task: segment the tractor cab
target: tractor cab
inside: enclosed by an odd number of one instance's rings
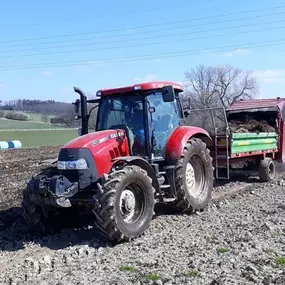
[[[81,103],[82,135],[88,133],[88,116],[86,113],[87,107],[85,105],[89,102],[93,103],[98,102],[98,110],[95,131],[115,129],[121,129],[125,130],[128,140],[130,148],[130,154],[134,156],[139,156],[156,160],[164,160],[166,145],[170,136],[173,132],[182,122],[183,117],[182,110],[178,96],[183,90],[182,86],[173,83],[165,82],[153,82],[151,83],[145,83],[128,87],[99,90],[96,95],[98,99],[88,101],[81,96]],[[76,116],[78,119],[79,100],[76,109]],[[84,113],[87,118],[84,118]]]
[[[42,170],[39,174],[31,179],[24,191],[22,204],[25,221],[31,221],[35,228],[42,232],[52,232],[56,228],[61,214],[76,212],[94,214],[94,223],[104,236],[113,240],[122,241],[128,241],[143,234],[149,226],[155,212],[155,203],[159,202],[168,203],[178,210],[184,213],[204,209],[210,200],[213,186],[213,167],[209,147],[212,141],[209,135],[204,129],[185,125],[181,104],[179,98],[179,93],[183,91],[182,86],[169,82],[152,82],[122,88],[101,90],[97,92],[97,99],[88,100],[80,89],[74,88],[81,97],[75,103],[75,119],[81,119],[81,129],[80,136],[68,142],[60,149],[56,166]],[[89,121],[92,109],[97,109],[95,132],[89,134]],[[90,109],[89,103],[97,105]],[[70,217],[64,217],[62,221],[67,221]],[[70,208],[71,212],[67,211],[62,208]]]

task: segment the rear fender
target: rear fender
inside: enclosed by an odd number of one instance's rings
[[[113,167],[114,166],[118,165],[120,162],[124,162],[131,165],[135,165],[138,166],[147,171],[148,175],[152,180],[152,184],[154,188],[158,191],[159,189],[159,185],[157,177],[155,172],[152,166],[144,159],[140,157],[136,156],[125,156],[123,157],[117,157],[112,160],[114,163]]]
[[[211,138],[208,132],[202,128],[189,126],[179,126],[173,133],[170,137],[167,144],[166,148],[165,161],[168,164],[175,164],[177,161],[181,156],[183,152],[183,150],[188,140],[195,137],[195,138],[199,138],[203,141],[205,142],[208,147],[212,146],[213,143]]]

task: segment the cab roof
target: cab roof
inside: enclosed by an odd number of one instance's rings
[[[178,91],[183,92],[183,86],[180,84],[174,82],[162,81],[158,81],[154,82],[146,82],[137,84],[130,86],[117,88],[103,89],[97,91],[97,96],[116,95],[116,94],[127,93],[134,91],[142,90],[145,91],[152,90],[156,90],[161,88],[165,86],[172,85],[174,89]]]

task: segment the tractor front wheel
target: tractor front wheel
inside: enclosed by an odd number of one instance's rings
[[[23,192],[23,199],[21,205],[21,207],[23,211],[23,217],[27,223],[27,224],[31,226],[32,230],[41,234],[52,234],[56,231],[55,222],[56,221],[52,221],[51,216],[48,210],[45,206],[42,207],[33,202],[32,195],[33,195],[32,191],[33,187],[33,180],[31,180],[28,184],[26,188]]]
[[[183,153],[177,163],[175,169],[175,180],[177,195],[177,200],[174,205],[179,210],[183,212],[191,212],[204,209],[207,205],[211,198],[213,186],[213,172],[212,159],[209,150],[206,145],[201,139],[193,138],[188,141],[184,148]]]
[[[149,227],[151,221],[154,213],[154,207],[155,201],[154,194],[155,190],[152,185],[152,181],[145,170],[135,165],[127,165],[123,169],[112,172],[103,179],[104,180],[101,185],[102,194],[96,195],[94,196],[95,204],[93,211],[96,217],[96,225],[107,238],[118,241],[128,241],[143,234],[145,230]]]
[[[37,199],[41,199],[39,197],[35,198],[34,189],[37,189],[38,185],[37,181],[41,177],[49,176],[51,172],[47,170],[40,173],[34,178],[29,181],[26,187],[23,192],[23,198],[21,204],[22,211],[24,220],[25,220],[32,230],[40,234],[46,235],[47,234],[53,234],[65,227],[72,226],[73,221],[74,222],[78,215],[77,209],[75,207],[65,208],[58,208],[51,206],[46,205],[42,203]],[[34,200],[38,200],[36,204]]]

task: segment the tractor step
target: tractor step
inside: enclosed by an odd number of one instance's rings
[[[163,202],[166,203],[174,202],[176,199],[177,198],[163,198]]]
[[[166,189],[170,188],[170,185],[164,184],[165,185],[160,185],[161,190],[162,189]]]
[[[222,135],[215,133],[215,140],[214,144],[215,150],[214,154],[215,158],[215,165],[216,179],[229,179],[230,158],[229,147],[229,131],[228,127],[227,127],[224,135]],[[219,139],[223,139],[225,141],[221,146],[218,141]]]

